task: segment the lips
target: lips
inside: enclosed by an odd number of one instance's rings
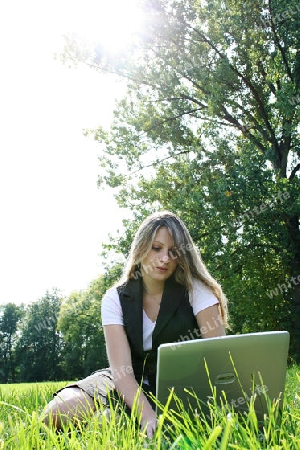
[[[156,267],[157,270],[164,272],[168,270],[166,267]]]

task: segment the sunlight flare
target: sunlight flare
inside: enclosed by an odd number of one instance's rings
[[[128,0],[125,2],[121,0],[99,1],[92,0],[85,3],[84,11],[77,11],[78,16],[76,21],[77,23],[77,31],[85,38],[98,43],[107,51],[111,53],[116,53],[122,50],[132,42],[135,34],[141,30],[143,18],[142,10],[138,5],[136,0]]]

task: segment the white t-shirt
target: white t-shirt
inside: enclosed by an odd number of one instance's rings
[[[124,326],[123,319],[123,313],[116,286],[107,291],[102,300],[101,312],[102,316],[102,326],[115,324]],[[200,280],[193,280],[193,289],[189,294],[189,300],[195,316],[201,311],[209,307],[219,303],[218,300],[209,288]],[[152,349],[152,335],[156,322],[152,322],[143,310],[143,343],[145,351]]]

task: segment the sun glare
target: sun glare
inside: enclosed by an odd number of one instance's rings
[[[77,22],[78,27],[77,31],[82,34],[87,38],[100,43],[103,48],[110,52],[114,53],[119,51],[126,47],[133,40],[133,35],[141,29],[143,17],[142,11],[138,4],[137,0],[101,0],[85,1],[85,10]]]

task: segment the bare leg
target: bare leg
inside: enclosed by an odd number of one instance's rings
[[[84,419],[85,420],[92,416],[96,410],[94,402],[92,398],[78,387],[68,387],[59,392],[47,406],[44,413],[44,423],[48,426],[52,426],[59,430],[70,421],[75,424]]]

